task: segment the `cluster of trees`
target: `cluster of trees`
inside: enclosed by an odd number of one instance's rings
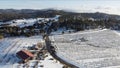
[[[0,27],[0,33],[2,33],[2,35],[6,36],[4,37],[13,36],[25,36],[30,37],[28,36],[38,35],[46,33],[50,34],[52,31],[56,31],[58,27],[57,24],[57,22],[53,20],[48,20],[50,21],[47,21],[39,23],[39,21],[35,22],[32,26],[28,26],[20,28],[19,26],[6,26]]]
[[[113,19],[97,19],[85,18],[81,18],[74,16],[66,16],[68,17],[63,16],[61,18],[60,16],[59,23],[60,27],[65,27],[66,29],[70,29],[68,28],[73,29],[74,29],[78,31],[86,29],[90,29],[101,28],[116,29],[120,29],[120,27],[119,20]]]
[[[25,36],[30,37],[28,36],[38,35],[42,33],[44,33],[46,32],[42,29],[37,29],[33,26],[32,26],[21,28],[14,26],[10,27],[12,26],[6,26],[8,27],[4,27],[0,29],[4,31],[1,31],[0,33],[2,33],[2,35],[6,36],[4,37],[13,36]]]

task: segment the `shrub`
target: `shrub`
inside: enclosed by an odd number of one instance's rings
[[[4,37],[1,33],[0,35],[0,39],[4,38]]]

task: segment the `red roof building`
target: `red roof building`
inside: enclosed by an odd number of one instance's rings
[[[22,50],[18,52],[17,51],[17,56],[23,60],[25,62],[26,62],[30,59],[34,57],[34,56],[30,51],[26,50]]]

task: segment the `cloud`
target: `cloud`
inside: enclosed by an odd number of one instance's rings
[[[99,6],[94,8],[97,10],[111,10],[111,7],[107,7]]]

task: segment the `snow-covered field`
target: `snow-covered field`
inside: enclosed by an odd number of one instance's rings
[[[50,18],[36,18],[22,19],[17,19],[5,22],[0,22],[0,25],[9,24],[9,26],[17,26],[23,28],[21,27],[32,26],[37,22],[40,23],[42,22],[47,23],[45,22],[51,20],[58,21],[58,18],[61,16],[59,15],[54,16],[56,17]]]
[[[56,48],[57,54],[59,56],[65,60],[78,66],[81,68],[100,68],[104,67],[105,68],[105,67],[112,68],[116,68],[120,67],[120,33],[116,31],[107,29],[102,29],[104,30],[94,30],[82,31],[75,33],[60,35],[54,35],[49,38],[51,39],[53,43],[52,43],[55,48]]]
[[[26,65],[30,65],[29,66],[28,68],[33,68],[34,64],[35,66],[36,60],[33,60],[26,64],[19,64],[18,61],[21,60],[17,58],[16,55],[17,52],[23,49],[27,49],[27,47],[34,46],[32,45],[39,43],[37,42],[42,42],[40,43],[44,42],[42,38],[42,36],[34,36],[30,37],[13,37],[2,39],[0,41],[0,68],[22,68],[26,66]],[[52,56],[48,55],[47,59],[46,57],[45,60],[38,60],[39,64],[38,62],[38,68],[42,68],[40,66],[41,65],[45,66],[43,68],[56,68],[57,65],[59,68],[62,68],[63,65],[59,63],[54,63],[56,62],[48,59],[52,58]]]

